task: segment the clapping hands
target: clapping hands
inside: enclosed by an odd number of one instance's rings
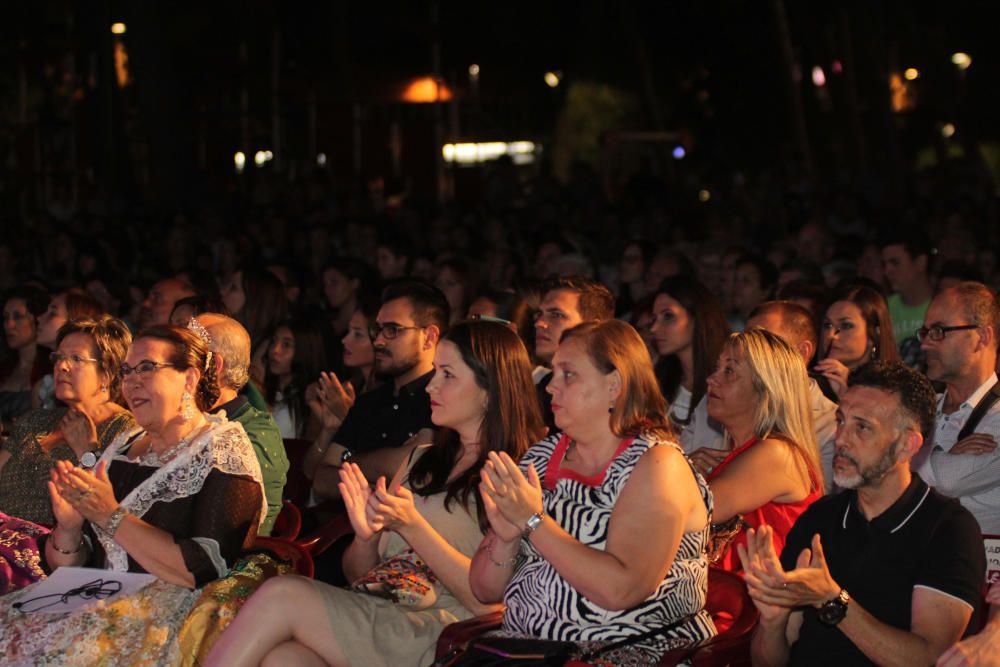
[[[542,490],[539,476],[533,465],[529,465],[527,477],[509,455],[504,452],[490,452],[481,474],[480,490],[486,513],[495,534],[503,541],[509,542],[519,539],[529,518],[535,514],[543,511]]]
[[[341,383],[335,373],[321,372],[318,382],[308,385],[305,394],[305,399],[311,410],[321,422],[324,428],[328,430],[334,430],[340,427],[356,399],[356,392],[351,382]]]

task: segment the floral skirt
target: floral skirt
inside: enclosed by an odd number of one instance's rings
[[[31,596],[32,586],[0,598],[0,653],[4,665],[92,665],[101,667],[130,666],[181,666],[201,664],[211,647],[245,601],[267,578],[290,572],[292,567],[256,553],[241,560],[228,576],[199,589],[192,590],[158,580],[132,595],[97,603],[86,609],[64,614],[25,613],[14,609],[13,603]]]

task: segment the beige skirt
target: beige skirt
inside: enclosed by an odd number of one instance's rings
[[[442,630],[451,623],[472,618],[471,614],[450,595],[441,596],[434,607],[422,610],[414,610],[385,599],[313,581],[314,586],[324,601],[332,632],[353,667],[421,667],[433,663],[437,640]]]

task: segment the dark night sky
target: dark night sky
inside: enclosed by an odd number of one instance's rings
[[[107,27],[112,20],[125,20],[137,90],[162,87],[162,97],[144,101],[133,91],[138,125],[146,128],[206,113],[219,144],[232,145],[238,123],[239,95],[245,76],[256,135],[269,128],[272,34],[281,34],[281,101],[288,128],[300,127],[307,98],[314,92],[330,119],[355,98],[375,105],[392,97],[405,79],[431,72],[432,26],[429,1],[324,2],[261,0],[174,1],[68,0],[46,3],[7,3],[5,20],[0,23],[0,93],[6,98],[6,122],[14,116],[18,62],[23,65],[30,88],[48,87],[45,71],[75,49],[78,75],[85,94],[88,68],[98,47],[111,43]],[[654,128],[644,76],[652,83],[664,129],[689,128],[697,135],[711,136],[731,154],[760,155],[789,140],[789,124],[778,38],[771,1],[623,2],[584,0],[577,2],[457,2],[439,1],[442,72],[465,94],[470,63],[479,63],[485,134],[543,136],[552,131],[566,85],[555,93],[542,82],[546,70],[564,71],[566,84],[586,80],[608,83],[637,97],[641,110],[633,129]],[[874,136],[885,126],[880,114],[888,63],[920,69],[917,110],[901,122],[917,144],[943,121],[960,121],[960,131],[997,139],[995,81],[1000,80],[1000,52],[995,39],[1000,2],[919,3],[894,0],[827,3],[785,0],[793,49],[805,81],[801,89],[809,134],[817,145],[843,143],[846,130],[842,85],[828,68],[834,59],[844,59],[844,17],[853,40],[862,122]],[[824,110],[807,78],[813,65],[826,67],[832,106]],[[958,49],[972,54],[973,66],[961,78],[949,57]],[[240,63],[239,50],[244,41],[250,50],[246,68]]]

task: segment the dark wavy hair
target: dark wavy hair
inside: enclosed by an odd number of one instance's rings
[[[220,396],[220,392],[215,364],[208,361],[209,349],[207,343],[191,330],[171,325],[157,325],[143,329],[134,339],[133,343],[144,338],[151,338],[164,341],[171,345],[172,351],[167,361],[177,370],[182,371],[193,368],[199,371],[200,377],[194,396],[195,403],[201,411],[206,412],[212,408]]]
[[[445,492],[445,508],[456,500],[468,510],[470,498],[475,497],[479,525],[484,531],[489,527],[479,490],[480,472],[490,451],[506,452],[517,462],[530,445],[544,436],[545,429],[531,375],[532,366],[526,349],[518,336],[505,325],[488,321],[465,321],[454,325],[441,340],[453,343],[458,349],[464,362],[473,371],[476,384],[487,393],[487,403],[479,436],[479,454],[477,460],[465,471],[449,482],[449,478],[461,454],[462,444],[456,431],[445,427],[437,429],[433,446],[415,462],[409,474],[410,485],[414,493],[424,496]]]
[[[729,333],[729,328],[722,308],[716,296],[698,280],[688,275],[676,275],[664,279],[655,295],[665,294],[676,300],[687,312],[693,323],[692,339],[693,377],[691,405],[692,412],[707,390],[707,378],[715,367],[720,353]],[[675,396],[682,381],[682,369],[679,361],[674,354],[661,359],[658,365],[660,383],[665,397],[670,401]]]
[[[305,389],[311,383],[317,381],[322,370],[328,367],[327,358],[321,327],[324,325],[313,317],[297,317],[277,325],[274,330],[275,335],[281,327],[287,327],[293,336],[295,346],[295,350],[290,369],[292,377],[290,382],[282,393],[296,424],[302,426],[310,413],[305,401]],[[264,394],[269,404],[274,405],[279,387],[279,377],[272,373],[269,368],[265,371],[264,386]]]

